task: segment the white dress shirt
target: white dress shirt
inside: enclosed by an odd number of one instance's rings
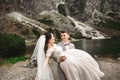
[[[64,42],[65,47],[66,51],[69,50],[69,42]]]

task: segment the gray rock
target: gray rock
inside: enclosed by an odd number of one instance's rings
[[[92,13],[94,10],[95,9],[103,13],[109,12],[110,11],[120,13],[120,0],[28,0],[30,1],[24,0],[4,0],[0,2],[0,5],[1,9],[0,7],[1,14],[8,13],[14,11],[18,11],[26,14],[30,16],[36,15],[37,14],[43,11],[48,10],[57,10],[59,4],[61,4],[65,5],[65,7],[66,13],[75,18],[79,20],[85,21],[89,19],[91,17]],[[65,9],[61,10],[64,11],[64,10]]]
[[[0,76],[0,80],[34,80],[36,73],[36,68],[29,68],[24,66],[27,64],[27,61],[23,62],[19,62],[13,65],[9,68],[4,69],[4,71],[2,73],[4,75]],[[0,73],[1,74],[1,70]]]
[[[94,10],[96,10],[102,13],[113,12],[115,12],[120,13],[120,4],[119,6],[120,2],[119,0],[66,0],[67,5],[66,3],[66,5],[68,10],[67,10],[70,16],[72,16],[77,19],[82,21],[86,21],[92,17],[92,12],[93,14]]]
[[[21,62],[19,62],[15,64],[10,67],[1,66],[0,69],[0,80],[33,80],[35,79],[36,71],[37,71],[36,68],[37,67],[31,68],[26,67],[27,63],[28,65],[28,59],[27,61]],[[96,59],[99,64],[101,69],[105,74],[105,76],[101,79],[104,80],[120,80],[120,74],[119,76],[120,72],[120,60],[104,59]],[[64,77],[62,72],[58,66],[59,66],[57,62],[53,59],[51,59],[49,63],[53,73],[53,75],[55,79],[56,80],[66,80],[65,77]]]

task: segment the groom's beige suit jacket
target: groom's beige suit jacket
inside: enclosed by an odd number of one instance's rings
[[[62,47],[63,51],[66,51],[66,49],[63,41],[62,41],[57,44],[57,45]],[[69,43],[68,47],[69,45],[69,49],[74,49],[75,47],[73,43]]]
[[[61,69],[59,65],[58,67],[58,70],[60,78],[60,80],[67,80],[67,78],[66,78],[64,73]],[[62,47],[63,51],[66,51],[65,45],[63,41],[62,41],[57,44],[57,45]],[[69,43],[68,47],[69,45],[69,49],[74,49],[75,47],[73,43]]]

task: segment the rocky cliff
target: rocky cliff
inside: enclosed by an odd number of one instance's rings
[[[96,10],[104,14],[109,12],[113,12],[120,13],[120,1],[118,0],[66,0],[66,5],[68,9],[68,11],[70,15],[75,17],[76,19],[84,21],[88,20],[91,16],[92,18],[92,12],[93,14],[94,10]]]
[[[45,10],[50,10],[57,9],[56,5],[57,7],[57,2],[58,4],[60,0],[28,0],[30,1],[26,0],[1,0],[0,3],[0,14],[3,14],[15,11],[24,13],[25,14],[29,16],[34,16],[34,15],[39,13]]]
[[[71,16],[71,17],[88,24],[91,27],[93,27],[109,35],[110,37],[111,35],[113,36],[115,35],[116,36],[120,35],[119,31],[120,29],[119,24],[120,26],[120,1],[118,0],[28,0],[1,0],[0,3],[0,15],[8,14],[12,12],[18,12],[25,15],[26,16],[30,18],[37,20],[36,15],[40,15],[38,14],[40,13],[47,10],[48,11],[55,10],[62,14],[63,15],[67,17],[67,16]],[[81,37],[81,33],[76,34],[79,36],[80,39]],[[110,33],[111,31],[115,33],[114,35]],[[89,31],[86,31],[86,33],[90,34]],[[1,31],[4,30],[1,28],[0,32]],[[27,23],[30,25],[32,24]],[[0,19],[3,20],[3,18]],[[76,26],[74,25],[73,25],[74,27]],[[95,31],[91,32],[94,33],[94,32]],[[57,25],[60,26],[62,25]],[[0,26],[1,27],[2,27],[4,26]],[[1,25],[1,21],[0,23]],[[6,30],[8,30],[7,28]]]
[[[94,10],[96,10],[100,12],[106,14],[104,13],[113,12],[120,13],[120,1],[118,0],[28,0],[30,1],[26,0],[1,0],[0,3],[0,13],[2,14],[4,13],[8,13],[13,11],[17,11],[25,13],[28,15],[32,16],[33,15],[41,12],[45,10],[57,10],[59,5],[61,4],[65,5],[61,8],[63,9],[65,8],[66,15],[67,14],[68,14],[79,20],[84,21],[88,20],[92,15],[92,12],[93,14]]]

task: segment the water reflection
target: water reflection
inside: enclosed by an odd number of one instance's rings
[[[120,56],[120,39],[109,39],[95,40],[91,40],[81,39],[80,41],[72,42],[75,44],[76,48],[87,51],[89,53],[92,55],[98,55],[104,57],[116,57]]]
[[[80,49],[85,51],[91,54],[92,55],[97,55],[103,57],[112,57],[116,58],[120,57],[120,39],[106,39],[96,40],[92,40],[80,39],[82,40],[73,42],[78,50],[79,49]],[[36,44],[32,45],[28,47],[27,48],[27,53],[32,53],[34,49],[35,45]]]

